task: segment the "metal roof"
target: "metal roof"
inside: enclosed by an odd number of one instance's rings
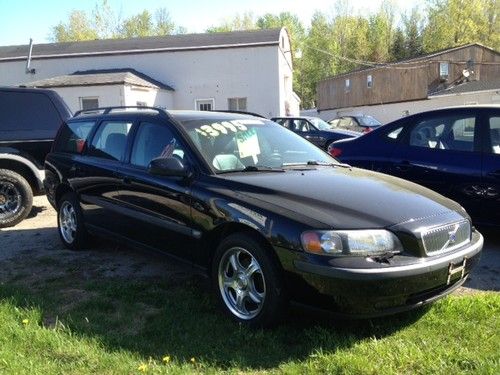
[[[186,34],[124,39],[112,39],[57,43],[33,44],[32,59],[98,55],[121,54],[191,50],[204,49],[245,47],[269,45],[278,45],[281,29],[266,29],[264,30],[238,31],[217,33]],[[0,61],[26,59],[29,51],[29,45],[0,46]]]
[[[25,86],[30,87],[40,87],[44,88],[61,87],[86,86],[121,84],[128,84],[136,86],[153,88],[173,91],[174,89],[170,86],[156,80],[147,75],[130,68],[112,69],[94,70],[80,71],[67,75],[63,75],[27,83]]]
[[[500,90],[500,80],[485,80],[483,81],[474,81],[466,82],[453,86],[447,88],[433,93],[428,96],[433,97],[437,96],[459,94],[464,93],[484,91]]]
[[[320,80],[320,81],[327,81],[334,78],[338,78],[351,75],[351,74],[364,71],[372,71],[380,69],[393,67],[402,64],[409,65],[407,66],[411,69],[412,64],[418,64],[424,62],[431,61],[435,60],[431,60],[441,55],[456,51],[474,46],[488,50],[500,56],[500,52],[479,43],[470,43],[455,47],[444,49],[416,57],[405,59],[400,60],[392,62],[387,62],[373,63],[373,66],[364,66],[356,68],[347,72],[342,73],[332,76],[327,77]]]

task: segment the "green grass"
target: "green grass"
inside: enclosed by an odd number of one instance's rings
[[[147,373],[210,373],[224,371],[231,373],[281,372],[288,373],[399,374],[428,373],[451,374],[465,373],[500,374],[500,293],[488,293],[448,297],[429,308],[387,318],[349,322],[336,320],[327,315],[319,316],[312,311],[293,310],[280,326],[271,330],[251,331],[233,324],[217,311],[207,290],[206,281],[193,277],[186,281],[101,279],[93,281],[75,278],[52,278],[36,288],[28,288],[18,281],[0,284],[0,374],[128,374],[141,373],[140,366],[145,364]],[[170,363],[164,364],[161,359],[170,355]]]

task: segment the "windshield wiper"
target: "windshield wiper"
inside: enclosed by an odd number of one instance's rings
[[[238,169],[221,171],[217,172],[219,174],[229,173],[250,172],[284,172],[286,171],[282,168],[278,168],[263,166],[256,166],[250,165],[242,169]]]
[[[314,160],[310,160],[305,163],[300,163],[286,164],[287,167],[302,166],[330,166],[334,167],[353,168],[349,165],[344,163],[336,163],[322,162]]]
[[[251,166],[247,166],[242,170],[239,171],[243,172],[284,172],[284,169],[276,167],[260,166],[255,166],[249,165]]]

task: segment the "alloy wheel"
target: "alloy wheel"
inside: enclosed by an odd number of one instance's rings
[[[63,238],[67,243],[72,244],[76,236],[77,226],[76,211],[71,203],[67,201],[64,201],[60,208],[59,221],[59,226],[60,232]]]
[[[2,181],[4,182],[0,182],[0,219],[4,219],[10,217],[14,215],[19,211],[22,206],[22,196],[20,192],[15,185],[6,181]]]
[[[263,272],[259,263],[253,255],[248,251],[240,247],[234,247],[227,250],[222,257],[219,263],[218,274],[218,279],[219,289],[225,304],[232,313],[239,318],[245,320],[249,320],[258,315],[264,305],[266,294],[266,285]]]

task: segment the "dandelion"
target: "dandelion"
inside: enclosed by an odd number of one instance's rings
[[[139,365],[138,370],[139,371],[144,373],[147,372],[148,368],[147,364],[141,363],[143,364]]]
[[[167,355],[168,356],[164,356],[162,360],[163,360],[164,363],[169,363],[171,359],[171,357]]]
[[[29,320],[27,319],[23,319],[22,322],[25,326],[26,325],[29,323]]]
[[[194,364],[195,362],[196,364],[196,361],[194,357],[193,356],[190,360],[190,362]]]

